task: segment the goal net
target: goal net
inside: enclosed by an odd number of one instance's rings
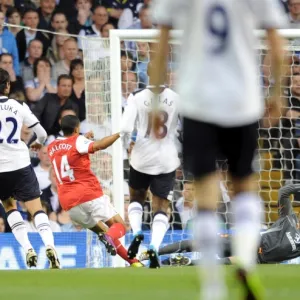
[[[119,131],[122,111],[126,106],[127,98],[133,91],[148,85],[147,66],[155,50],[155,39],[158,33],[154,30],[115,30],[110,32],[110,40],[98,40],[99,46],[109,50],[106,57],[94,59],[100,51],[87,45],[83,48],[84,52],[87,104],[87,120],[100,128],[105,124],[105,129],[102,134]],[[276,127],[266,129],[260,126],[257,157],[253,163],[256,170],[259,193],[264,203],[265,217],[265,227],[271,225],[278,217],[277,207],[278,193],[281,186],[287,183],[297,182],[300,177],[300,153],[299,149],[300,133],[300,99],[300,58],[300,50],[299,41],[295,37],[300,33],[290,30],[281,33],[287,33],[294,38],[289,40],[286,52],[289,62],[288,71],[282,81],[283,95],[286,99],[286,111]],[[130,159],[130,147],[125,149],[119,142],[112,147],[112,151],[100,154],[93,161],[94,170],[104,186],[106,192],[110,194],[114,203],[120,214],[124,216],[128,226],[127,208],[129,201],[128,179]],[[193,178],[184,171],[183,164],[176,170],[176,181],[173,193],[169,195],[171,201],[169,211],[170,233],[164,241],[171,242],[183,238],[188,229],[194,213],[193,205],[194,195]],[[218,161],[221,170],[220,181],[221,196],[218,210],[224,229],[230,228],[231,222],[230,205],[231,185],[228,179],[226,161]],[[267,98],[272,82],[269,52],[262,38],[257,50],[259,67],[258,74],[264,94]],[[169,55],[167,84],[171,89],[175,87],[178,70],[178,64],[175,57],[179,49],[180,33],[174,31],[169,46]],[[150,230],[152,221],[151,194],[150,192],[144,209],[143,228]],[[294,210],[298,211],[297,201],[293,201]],[[179,155],[181,156],[181,148],[178,142]],[[111,177],[111,184],[107,185]],[[132,142],[135,142],[133,133]],[[295,200],[300,197],[296,195]]]

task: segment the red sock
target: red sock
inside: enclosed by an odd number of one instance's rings
[[[130,264],[132,264],[136,262],[139,262],[139,260],[135,258],[136,259],[129,259],[127,255],[127,251],[124,247],[119,240],[115,240],[114,243],[116,247],[117,251],[117,254],[126,261]]]
[[[114,223],[108,230],[106,233],[108,235],[114,240],[116,240],[124,236],[126,232],[126,229],[124,225],[120,223]]]

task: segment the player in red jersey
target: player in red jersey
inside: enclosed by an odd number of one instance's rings
[[[69,212],[70,217],[74,221],[98,234],[100,240],[105,246],[108,252],[112,255],[118,254],[131,265],[136,267],[143,266],[137,259],[128,259],[127,252],[119,240],[126,232],[126,228],[123,220],[111,204],[108,196],[104,195],[101,187],[96,177],[90,169],[90,162],[89,155],[98,151],[103,150],[110,146],[120,137],[119,133],[104,138],[98,141],[92,141],[79,134],[80,130],[80,121],[76,116],[68,115],[61,120],[61,126],[64,136],[57,139],[48,146],[48,153],[55,171],[58,189],[58,195],[60,203],[63,209]],[[108,228],[102,224],[105,223]]]

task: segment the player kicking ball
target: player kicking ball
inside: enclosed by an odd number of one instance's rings
[[[27,210],[33,218],[37,230],[46,248],[46,255],[50,264],[50,268],[56,269],[60,268],[60,265],[54,244],[54,238],[50,226],[48,217],[43,210],[40,199],[40,188],[34,171],[31,165],[29,153],[27,146],[21,139],[21,130],[23,125],[25,125],[33,130],[37,137],[36,141],[32,146],[37,149],[41,147],[47,137],[46,131],[44,129],[25,103],[7,97],[10,92],[10,77],[7,71],[0,69],[0,198],[7,215],[7,220],[15,237],[26,253],[26,263],[29,268],[37,266],[37,255],[30,242],[28,236],[27,228],[21,215],[17,208],[16,200],[23,202]]]
[[[151,85],[152,79],[150,76],[149,81],[150,85],[143,89],[131,94],[127,100],[128,104],[123,115],[121,127],[122,132],[131,134],[136,123],[137,134],[136,141],[131,154],[129,182],[130,190],[130,203],[128,209],[128,216],[134,237],[128,249],[128,256],[132,258],[136,257],[140,245],[144,238],[141,228],[142,228],[143,205],[146,199],[149,187],[153,195],[152,202],[152,208],[154,216],[152,226],[151,242],[148,251],[150,262],[150,268],[159,268],[160,264],[158,254],[158,250],[169,227],[169,221],[167,216],[167,212],[169,205],[168,195],[173,189],[175,177],[175,171],[180,164],[175,143],[178,120],[178,114],[177,105],[179,98],[175,92],[163,85],[160,86],[158,92],[155,94]],[[158,98],[158,105],[160,119],[158,139],[155,138],[152,129],[152,102],[154,98]],[[149,63],[148,68],[148,75],[153,64]]]
[[[98,180],[91,170],[89,155],[109,147],[120,137],[119,133],[104,138],[98,141],[92,141],[84,136],[79,135],[80,129],[80,121],[76,116],[68,115],[61,119],[61,128],[65,137],[59,137],[48,146],[48,153],[56,175],[59,201],[63,209],[69,212],[71,220],[92,231],[98,234],[100,241],[105,245],[107,252],[114,256],[117,254],[134,267],[142,267],[143,265],[136,259],[129,259],[127,255],[127,251],[120,242],[119,239],[125,235],[126,229],[124,222],[111,204],[108,196],[104,195]]]

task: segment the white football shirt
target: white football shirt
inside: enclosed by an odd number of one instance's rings
[[[255,122],[262,116],[264,109],[264,103],[261,93],[257,55],[255,48],[257,41],[254,34],[255,28],[281,28],[287,26],[287,18],[278,0],[191,0],[187,1],[177,0],[154,0],[153,18],[159,25],[169,25],[176,29],[183,29],[184,33],[181,43],[180,61],[181,67],[178,73],[178,91],[181,99],[180,112],[185,117],[226,127],[245,125]]]
[[[8,172],[20,169],[30,165],[29,151],[26,145],[21,139],[21,131],[23,124],[30,128],[31,128],[38,124],[38,120],[25,103],[16,101],[16,100],[1,96],[0,99],[0,173],[4,172]]]
[[[162,92],[158,96],[159,106],[159,110],[161,118],[160,140],[155,138],[152,131],[152,102],[157,96],[148,88],[135,92],[129,96],[125,110],[122,118],[121,127],[121,132],[131,133],[136,126],[137,132],[136,142],[132,150],[130,163],[133,168],[139,172],[151,175],[155,175],[169,173],[175,170],[180,164],[175,142],[178,120],[178,106],[179,96],[172,90],[164,87]]]

